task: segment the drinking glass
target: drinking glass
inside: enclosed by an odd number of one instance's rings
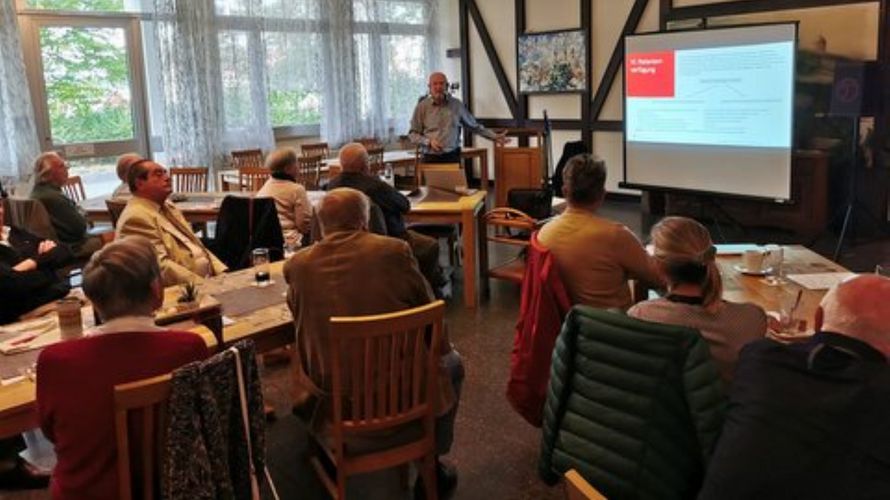
[[[262,287],[267,286],[270,282],[269,256],[269,252],[268,248],[257,248],[252,251],[251,258],[252,265],[255,273],[255,286]]]
[[[802,290],[798,289],[796,290],[781,290],[779,297],[779,322],[782,332],[789,333],[796,333],[802,330],[801,326],[806,326],[800,324],[801,320],[800,309],[802,298]]]
[[[766,267],[771,268],[769,275],[766,280],[766,283],[771,286],[776,286],[785,284],[788,282],[785,278],[783,265],[784,261],[784,254],[783,247],[776,245],[768,245],[767,248],[768,253]]]

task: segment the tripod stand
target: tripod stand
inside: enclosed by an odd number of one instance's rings
[[[829,223],[829,228],[840,215],[844,214],[841,230],[839,234],[832,260],[838,262],[849,231],[854,232],[853,223],[857,212],[864,214],[878,229],[886,234],[886,231],[878,220],[871,212],[857,197],[859,154],[860,117],[856,116],[853,119],[851,147],[851,170],[846,203],[843,209],[836,212]]]

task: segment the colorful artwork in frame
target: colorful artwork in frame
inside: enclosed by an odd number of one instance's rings
[[[587,50],[587,38],[584,30],[559,31],[523,34],[519,36],[517,47],[518,53],[519,93],[545,93],[582,92],[586,90]]]

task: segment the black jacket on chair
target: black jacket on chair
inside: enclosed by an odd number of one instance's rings
[[[13,225],[10,230],[8,245],[0,244],[0,324],[6,324],[17,320],[19,316],[37,307],[65,296],[69,290],[69,285],[60,279],[56,274],[57,269],[63,267],[72,257],[67,245],[59,244],[51,251],[38,255],[38,245],[43,239]],[[38,267],[30,271],[14,271],[13,266],[28,258],[34,259]]]
[[[554,195],[559,196],[563,196],[562,192],[563,180],[563,170],[569,159],[577,155],[589,152],[583,141],[574,141],[565,143],[562,154],[551,178],[551,184]]]
[[[232,196],[228,196],[223,199],[219,212],[214,239],[207,242],[208,248],[227,265],[230,271],[247,268],[251,265],[251,251],[256,248],[268,248],[271,261],[282,260],[284,242],[275,204],[273,199]]]

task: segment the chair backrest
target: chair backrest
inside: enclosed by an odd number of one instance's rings
[[[376,175],[384,169],[384,147],[379,145],[369,146],[368,145],[367,150],[370,169],[371,174]]]
[[[302,156],[298,158],[298,174],[296,180],[308,190],[314,190],[318,189],[321,177],[321,170],[323,162],[323,156],[319,154],[315,155]]]
[[[305,143],[301,145],[301,156],[313,156],[320,155],[324,158],[328,158],[330,153],[328,143],[324,142],[319,142],[315,143]]]
[[[119,499],[128,500],[134,497],[148,499],[160,497],[159,477],[163,460],[166,427],[166,414],[171,388],[171,375],[167,374],[142,380],[114,386],[114,407],[115,429],[118,463]]]
[[[68,177],[66,181],[62,186],[62,190],[65,195],[76,203],[80,202],[86,198],[85,192],[81,177],[76,175]]]
[[[331,317],[328,341],[332,364],[333,421],[331,426],[336,448],[342,457],[344,436],[395,428],[414,422],[421,422],[426,430],[420,440],[425,448],[434,446],[433,420],[434,416],[433,399],[437,387],[436,382],[440,354],[438,348],[442,334],[444,303],[440,300],[430,304],[411,309],[380,315],[356,317]]]
[[[173,186],[174,192],[206,192],[208,188],[209,167],[176,167],[169,170]]]
[[[363,145],[367,149],[374,147],[381,147],[381,142],[375,137],[360,137],[354,139],[353,142],[359,143]]]
[[[242,167],[263,167],[263,154],[261,149],[250,149],[246,150],[231,151],[232,161],[232,167],[240,169]]]
[[[239,185],[241,191],[249,191],[254,192],[259,190],[270,176],[271,174],[270,170],[261,166],[259,167],[241,167],[238,169],[239,175]]]
[[[58,241],[57,235],[45,206],[38,200],[28,198],[10,197],[6,199],[6,217],[10,224],[26,229],[33,234],[41,238]]]
[[[565,483],[565,492],[567,500],[606,500],[606,498],[583,478],[575,469],[571,469],[564,475]]]
[[[127,200],[119,199],[106,199],[105,203],[109,213],[113,227],[116,227],[117,222],[127,203]]]
[[[724,389],[706,343],[695,329],[640,320],[620,313],[575,305],[567,315],[553,349],[547,397],[543,415],[543,434],[539,471],[545,481],[552,482],[569,469],[576,468],[602,493],[609,497],[693,498],[700,487],[706,464],[722,426],[726,403]],[[569,443],[585,442],[583,450],[576,446],[568,448]],[[596,450],[609,449],[608,457]]]
[[[276,207],[273,199],[236,196],[227,196],[223,199],[218,216],[215,237],[208,245],[211,251],[232,270],[243,269],[251,265],[250,259],[251,251],[255,248],[269,248],[271,261],[282,260],[284,241]]]
[[[528,246],[531,233],[535,230],[537,221],[523,212],[512,208],[501,207],[493,209],[488,212],[484,215],[484,220],[487,226],[494,228],[494,230],[487,233],[487,239],[493,242],[521,246]]]

